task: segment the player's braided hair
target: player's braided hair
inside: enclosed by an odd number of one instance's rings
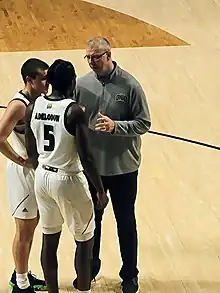
[[[47,77],[48,82],[52,85],[52,88],[61,92],[65,92],[71,85],[73,80],[76,76],[75,70],[74,67],[71,62],[65,60],[59,59],[58,59],[54,61],[54,62],[49,68],[48,70]]]

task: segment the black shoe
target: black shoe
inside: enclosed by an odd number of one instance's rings
[[[123,281],[122,284],[122,292],[125,293],[138,293],[139,291],[138,278],[134,278],[130,281]]]
[[[12,290],[11,293],[36,293],[32,287],[30,285],[29,287],[25,289],[21,289],[16,285],[14,285]]]
[[[95,279],[95,278],[98,274],[100,270],[101,266],[101,260],[99,259],[95,260],[93,260],[92,263],[92,267],[91,272],[92,270],[91,277],[91,281]],[[77,277],[73,282],[73,286],[75,289],[79,289],[77,287]]]
[[[47,291],[47,287],[45,281],[43,280],[37,279],[35,275],[34,275],[30,272],[28,273],[28,277],[30,284],[30,285],[34,290],[39,291]],[[9,282],[9,286],[10,286],[12,290],[13,288],[13,287],[17,285],[16,278],[16,272],[14,271],[11,277],[11,280]]]

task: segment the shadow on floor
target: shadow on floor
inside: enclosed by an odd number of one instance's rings
[[[193,293],[203,292],[212,293],[220,293],[220,281],[202,280],[174,280],[162,281],[157,279],[149,278],[140,278],[139,282],[140,286],[140,293],[146,293],[150,292],[157,293],[184,293],[188,292]],[[121,293],[120,286],[120,280],[115,278],[99,277],[96,281],[92,283],[92,292],[96,293],[100,292],[105,293],[105,292],[114,293]],[[77,292],[70,284],[66,285],[68,284],[60,283],[60,289],[64,291],[71,292]]]

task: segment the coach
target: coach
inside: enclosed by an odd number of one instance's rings
[[[118,66],[116,62],[111,59],[111,47],[109,41],[102,37],[97,37],[88,41],[85,59],[87,59],[92,71],[77,80],[76,95],[76,100],[80,105],[84,106],[88,118],[89,128],[89,134],[93,152],[99,172],[100,172],[105,189],[109,191],[117,224],[117,228],[120,247],[121,256],[123,264],[119,274],[122,279],[122,293],[133,293],[138,292],[137,241],[137,234],[135,212],[135,204],[137,192],[137,180],[141,157],[140,151],[141,147],[141,135],[145,133],[150,129],[151,121],[149,110],[145,95],[142,88],[137,80],[130,74]],[[96,276],[100,270],[101,262],[99,258],[101,233],[101,224],[103,211],[96,211],[96,221],[95,240],[93,254],[92,279]],[[96,199],[96,191],[90,183],[90,189],[94,202]]]

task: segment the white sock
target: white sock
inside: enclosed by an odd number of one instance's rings
[[[91,293],[91,290],[82,291],[78,290],[76,291],[79,293]]]
[[[20,289],[25,289],[29,287],[30,285],[30,283],[28,277],[28,273],[20,274],[16,273],[16,277],[17,285]]]

